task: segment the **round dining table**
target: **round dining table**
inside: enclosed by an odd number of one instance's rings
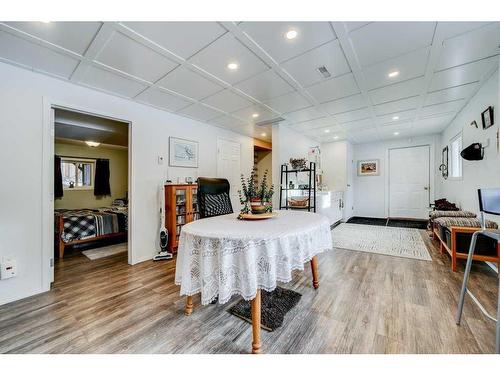
[[[313,286],[316,290],[319,286],[317,255],[332,248],[332,239],[329,221],[326,217],[316,213],[293,210],[274,211],[275,217],[263,220],[238,220],[238,214],[231,214],[202,219],[186,224],[182,229],[180,234],[175,275],[175,283],[180,286],[180,296],[186,296],[185,314],[190,315],[193,311],[193,295],[200,293],[202,306],[217,300],[221,304],[228,302],[233,295],[238,295],[251,302],[253,339],[252,344],[252,353],[260,353],[261,289],[270,292],[276,288],[278,282],[286,283],[292,281],[292,270],[304,270],[304,264],[310,262],[313,280]]]

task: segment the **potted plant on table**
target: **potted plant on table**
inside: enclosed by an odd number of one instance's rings
[[[245,179],[243,173],[241,176],[241,181],[242,189],[238,191],[240,202],[243,207],[240,213],[246,214],[250,213],[255,214],[261,214],[269,212],[272,212],[272,205],[271,200],[274,192],[273,187],[268,188],[267,183],[267,177],[268,171],[266,170],[260,184],[258,184],[257,177],[257,170],[254,166],[249,177]]]

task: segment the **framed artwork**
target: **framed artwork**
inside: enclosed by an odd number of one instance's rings
[[[490,127],[494,124],[494,117],[493,108],[494,107],[490,106],[481,114],[482,122],[483,129],[486,129]]]
[[[448,171],[449,149],[447,145],[442,151],[442,162],[439,167],[440,172],[441,170],[442,176],[445,179],[449,178],[448,177]]]
[[[379,175],[379,159],[373,159],[371,160],[360,160],[358,161],[357,170],[357,175],[360,176],[375,176]]]
[[[173,167],[179,167],[198,168],[198,142],[174,137],[169,137],[169,165]]]

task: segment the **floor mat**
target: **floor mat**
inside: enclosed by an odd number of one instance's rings
[[[358,217],[351,217],[346,223],[352,224],[373,225],[378,226],[399,227],[403,228],[426,229],[427,227],[427,220],[416,220],[394,219],[380,218]]]
[[[271,292],[261,291],[261,328],[269,331],[273,331],[282,326],[285,315],[298,303],[301,297],[301,294],[291,290],[285,289],[277,286],[276,289]],[[251,313],[251,301],[246,301],[242,299],[227,310],[230,312],[230,313],[250,323],[252,322]]]

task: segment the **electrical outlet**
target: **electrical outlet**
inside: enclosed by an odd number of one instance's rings
[[[2,280],[10,278],[17,276],[17,265],[15,260],[10,258],[4,258],[1,265],[0,266],[0,279]]]

